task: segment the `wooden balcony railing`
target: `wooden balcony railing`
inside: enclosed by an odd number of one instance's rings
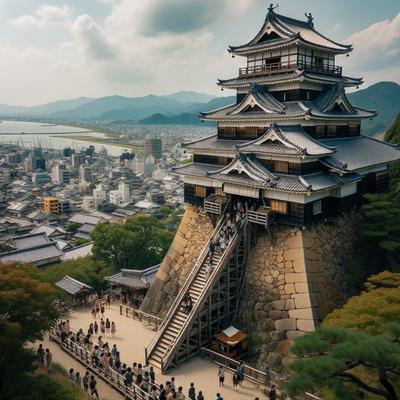
[[[294,71],[298,69],[306,71],[324,74],[329,75],[342,76],[342,67],[334,65],[323,65],[299,61],[294,63],[282,62],[239,68],[239,77],[270,75],[278,74],[284,72],[290,72]]]
[[[120,309],[120,315],[126,315],[127,317],[131,317],[140,321],[154,328],[155,331],[157,331],[162,322],[162,319],[154,315],[149,314],[142,311],[126,305],[122,304],[119,305]]]
[[[204,208],[205,212],[211,213],[214,214],[221,215],[225,206],[229,200],[225,197],[212,194],[213,195],[211,195],[204,199]]]

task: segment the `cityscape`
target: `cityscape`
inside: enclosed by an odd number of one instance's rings
[[[340,1],[328,5],[312,0],[272,3],[256,0],[237,1],[151,0],[141,4],[127,0],[99,0],[86,4],[76,1],[33,5],[25,0],[18,4],[5,0],[0,52],[3,56],[3,92],[0,96],[0,365],[0,399],[9,400],[211,400],[313,400],[400,399],[400,102],[399,51],[400,5],[394,0],[382,5]]]

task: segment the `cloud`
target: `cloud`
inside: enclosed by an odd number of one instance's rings
[[[353,44],[354,51],[349,60],[350,65],[368,70],[378,70],[387,67],[388,62],[387,58],[391,57],[391,63],[395,63],[400,65],[400,12],[391,20],[386,20],[375,23],[363,30],[353,34],[345,41]]]
[[[33,29],[45,29],[62,25],[66,25],[68,18],[72,13],[71,9],[68,5],[61,6],[41,5],[34,13],[34,15],[21,15],[14,19],[10,20],[10,25],[17,29],[22,29],[26,30]]]
[[[108,40],[105,32],[90,16],[85,14],[78,17],[73,24],[71,30],[77,41],[77,45],[81,48],[82,52],[88,56],[86,57],[96,60],[106,60],[115,59],[117,55],[116,50]]]

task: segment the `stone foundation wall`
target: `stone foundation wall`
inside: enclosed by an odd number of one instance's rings
[[[272,368],[287,364],[291,361],[289,351],[294,339],[298,336],[314,330],[323,317],[333,309],[343,304],[346,298],[344,286],[344,265],[353,257],[356,238],[351,222],[343,220],[336,225],[327,225],[319,224],[307,230],[279,226],[272,228],[271,233],[264,232],[259,234],[257,243],[250,255],[243,299],[239,319],[239,326],[247,332],[251,332],[250,338],[253,344],[253,350],[258,353],[256,365],[261,369]]]
[[[211,221],[203,209],[188,205],[185,210],[183,218],[173,241],[142,304],[140,310],[159,316],[164,317],[169,308],[193,267],[201,251],[209,239],[214,229]]]

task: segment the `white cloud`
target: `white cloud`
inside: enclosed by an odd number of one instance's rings
[[[116,51],[108,40],[106,35],[102,28],[88,15],[85,14],[78,17],[72,25],[71,30],[77,41],[77,47],[80,47],[82,51],[88,58],[96,60],[105,60],[114,59],[116,56]]]
[[[22,15],[14,19],[10,20],[10,25],[17,29],[22,29],[26,30],[33,29],[45,29],[59,26],[66,25],[68,18],[72,13],[71,8],[67,5],[61,6],[41,5],[34,13],[34,15]]]
[[[346,41],[353,44],[354,50],[348,61],[353,67],[361,67],[367,70],[376,70],[381,68],[387,66],[387,56],[399,56],[400,40],[400,12],[391,20],[386,20],[375,23],[364,29],[351,35]],[[400,64],[400,59],[396,61]]]

